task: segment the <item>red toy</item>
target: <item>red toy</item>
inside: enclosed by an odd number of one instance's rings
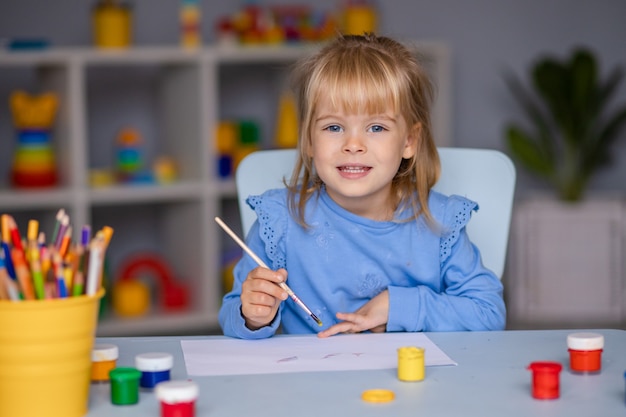
[[[157,254],[149,253],[141,253],[141,254],[133,256],[121,265],[118,276],[120,280],[131,280],[137,278],[141,272],[147,272],[152,274],[160,286],[160,290],[162,299],[162,304],[166,310],[179,310],[187,307],[189,303],[188,289],[185,286],[175,282],[176,280],[169,266]]]

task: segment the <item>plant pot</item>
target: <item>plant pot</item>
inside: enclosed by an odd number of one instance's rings
[[[626,201],[623,197],[605,196],[594,196],[578,203],[565,203],[549,197],[536,196],[517,201],[513,215],[508,270],[505,274],[505,292],[508,300],[509,318],[512,327],[536,327],[559,326],[563,327],[614,326],[624,322],[624,276],[625,268],[623,258],[625,252],[624,233],[626,229]]]

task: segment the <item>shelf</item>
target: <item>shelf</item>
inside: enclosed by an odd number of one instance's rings
[[[115,205],[121,205],[143,203],[160,203],[200,199],[207,191],[206,187],[200,182],[177,182],[177,183],[166,185],[144,185],[140,184],[134,185],[118,185],[90,190],[88,193],[88,198],[91,203],[96,206]]]
[[[122,334],[129,335],[145,334],[152,335],[174,335],[182,333],[187,334],[206,334],[210,331],[214,331],[217,325],[217,313],[207,315],[200,313],[191,314],[189,313],[161,312],[135,318],[121,318],[108,315],[103,316],[99,321],[97,329],[97,337],[117,336]]]

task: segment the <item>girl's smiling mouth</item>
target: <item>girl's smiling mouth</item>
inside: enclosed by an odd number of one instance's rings
[[[341,173],[350,174],[362,174],[367,172],[372,169],[371,168],[371,167],[359,165],[343,165],[338,167],[338,169]]]
[[[339,172],[340,177],[349,180],[358,180],[367,176],[372,169],[372,167],[363,165],[341,165],[337,167],[338,174]]]

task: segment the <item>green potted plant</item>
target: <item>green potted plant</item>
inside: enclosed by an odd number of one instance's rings
[[[626,120],[626,105],[622,104],[609,110],[610,102],[618,88],[623,76],[622,68],[614,68],[605,79],[600,79],[598,64],[594,55],[589,49],[579,48],[574,50],[569,58],[561,60],[550,56],[541,58],[531,67],[530,76],[531,86],[527,89],[520,80],[511,73],[507,74],[505,80],[514,97],[525,113],[528,124],[524,126],[512,122],[506,126],[506,144],[513,159],[530,172],[547,180],[556,191],[561,200],[575,202],[583,199],[588,182],[597,171],[611,163],[611,147],[619,137]]]

